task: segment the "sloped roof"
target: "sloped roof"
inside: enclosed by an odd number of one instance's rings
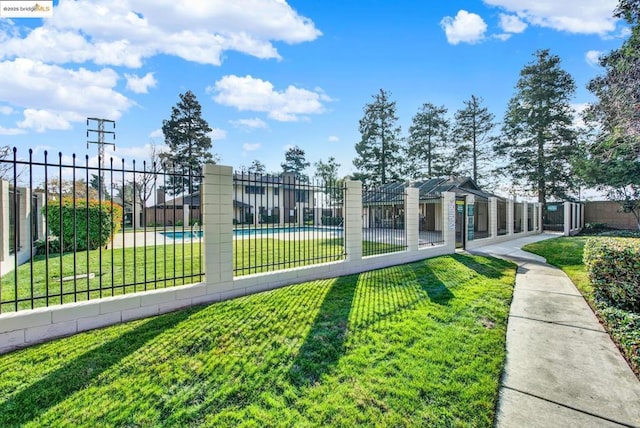
[[[408,187],[413,187],[419,189],[419,199],[422,201],[440,197],[442,192],[453,192],[457,196],[474,195],[477,199],[486,200],[490,197],[496,197],[495,195],[481,190],[471,178],[467,177],[450,177],[446,178],[434,178],[423,181],[411,182],[402,182],[388,183],[377,187],[370,192],[363,192],[363,205],[398,204],[404,202],[404,194],[401,190]]]

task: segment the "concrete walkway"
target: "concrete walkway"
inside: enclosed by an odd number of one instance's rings
[[[496,423],[496,427],[640,427],[640,383],[577,289],[562,271],[545,263],[544,258],[519,250],[524,244],[558,236],[551,234],[543,234],[479,248],[473,252],[511,259],[519,265],[516,278],[516,284],[508,322],[506,367],[502,377]]]

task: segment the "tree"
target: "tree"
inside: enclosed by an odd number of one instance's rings
[[[407,146],[405,151],[408,159],[409,170],[407,175],[413,179],[426,178],[430,178],[444,174],[444,168],[443,149],[447,145],[450,125],[449,121],[445,116],[448,109],[444,106],[436,106],[430,103],[425,103],[413,118],[412,124],[409,128],[409,137],[407,142]]]
[[[89,183],[90,188],[95,190],[97,195],[100,192],[100,188],[101,182],[100,176],[97,174],[91,174],[91,177]],[[108,183],[102,183],[102,199],[107,200],[111,199],[110,195],[106,189],[106,184]]]
[[[76,181],[63,179],[61,181],[59,177],[52,177],[45,183],[47,190],[49,200],[58,200],[61,198],[88,199],[98,199],[98,190],[87,184],[84,179],[77,179]]]
[[[210,135],[212,130],[206,120],[202,118],[201,106],[193,92],[189,91],[179,95],[180,100],[172,109],[170,120],[163,120],[162,130],[166,144],[169,148],[168,152],[160,154],[160,158],[166,168],[173,174],[169,176],[165,187],[168,193],[174,195],[185,192],[193,193],[198,190],[200,185],[202,168],[205,163],[216,163],[219,156],[211,154],[212,142]]]
[[[381,89],[379,93],[373,96],[374,101],[365,105],[363,118],[359,122],[359,130],[361,134],[361,140],[356,144],[355,149],[358,156],[354,159],[353,164],[366,178],[365,183],[380,185],[388,182],[400,180],[400,172],[402,164],[402,150],[401,128],[397,124],[398,119],[396,115],[396,102],[390,100],[391,93]]]
[[[586,110],[585,119],[595,134],[594,138],[586,144],[586,154],[576,161],[577,171],[586,184],[607,192],[608,198],[620,203],[622,211],[634,214],[640,230],[640,87],[637,83],[640,79],[640,0],[621,0],[615,12],[616,17],[623,17],[632,27],[631,35],[619,48],[602,57],[600,63],[606,73],[592,80],[588,85],[588,89],[599,99]]]
[[[325,190],[325,194],[329,197],[332,202],[342,202],[343,198],[343,192],[342,190],[344,182],[338,178],[338,170],[340,166],[334,157],[329,157],[326,163],[321,160],[314,164],[316,171],[315,175],[322,180]]]
[[[3,178],[9,173],[7,172],[15,166],[11,163],[6,163],[0,162],[0,180]],[[7,146],[0,146],[0,161],[4,159],[8,159],[12,152],[11,147]]]
[[[266,172],[266,166],[259,160],[254,160],[248,168],[247,171],[249,173],[258,175],[267,173]]]
[[[483,174],[484,166],[490,158],[491,146],[494,141],[492,133],[496,127],[495,119],[495,115],[489,112],[488,108],[482,106],[483,99],[473,95],[470,99],[464,102],[465,107],[459,110],[455,114],[455,123],[453,135],[454,140],[459,141],[458,150],[458,158],[471,165],[472,177],[477,184],[486,176]]]
[[[306,168],[310,166],[310,163],[306,161],[305,154],[304,150],[297,146],[295,146],[288,149],[285,154],[285,162],[281,163],[282,170],[285,174],[289,173],[293,174],[303,181],[305,177],[303,173]]]
[[[142,212],[143,217],[142,219],[143,225],[147,225],[147,213],[145,208],[155,189],[158,176],[161,171],[160,159],[161,153],[156,145],[152,144],[150,148],[149,160],[143,162],[143,166],[141,171],[137,171],[132,180],[135,192],[135,198]]]
[[[522,69],[516,87],[516,93],[510,101],[504,118],[501,137],[493,147],[497,155],[506,157],[506,171],[516,180],[537,194],[539,203],[546,203],[547,198],[552,196],[560,199],[569,198],[568,193],[573,187],[573,179],[570,169],[570,163],[573,154],[578,149],[577,134],[573,126],[573,111],[570,102],[576,88],[574,81],[569,73],[560,68],[560,57],[550,54],[548,50],[539,50],[534,53],[535,60]]]

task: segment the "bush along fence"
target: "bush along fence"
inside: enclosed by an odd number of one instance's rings
[[[141,170],[124,168],[77,166],[74,158],[66,164],[60,154],[59,163],[15,161],[13,166],[28,169],[28,178],[1,181],[0,218],[3,230],[0,278],[0,353],[73,333],[310,280],[340,276],[404,263],[455,252],[457,230],[463,230],[464,244],[469,248],[540,232],[539,205],[526,205],[516,212],[513,202],[495,198],[477,201],[474,195],[463,196],[462,221],[459,206],[461,196],[453,192],[423,195],[419,189],[406,184],[364,189],[359,181],[325,183],[294,176],[267,176],[233,172],[229,166],[205,165],[202,175],[145,165]],[[109,231],[106,244],[99,233],[94,244],[92,225]],[[34,186],[37,177],[44,177],[43,186]],[[514,233],[519,222],[521,233]],[[135,198],[143,193],[147,199]],[[5,237],[11,236],[12,246]]]

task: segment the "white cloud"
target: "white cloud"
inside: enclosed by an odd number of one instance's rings
[[[208,134],[209,136],[213,141],[225,139],[227,135],[227,131],[222,129],[213,128],[211,132]]]
[[[259,129],[265,129],[269,127],[266,122],[259,118],[252,118],[250,119],[243,119],[233,120],[229,121],[232,125],[238,127],[242,128]]]
[[[156,129],[149,134],[149,138],[164,138],[164,135],[162,129]]]
[[[7,136],[24,134],[26,132],[22,129],[16,128],[7,128],[0,126],[0,135],[7,135]]]
[[[25,119],[17,123],[20,128],[28,128],[33,129],[37,132],[43,132],[47,130],[66,130],[71,128],[71,125],[69,121],[65,116],[65,114],[53,112],[45,110],[25,109],[23,113]]]
[[[589,50],[585,55],[585,59],[588,64],[592,66],[599,66],[599,59],[601,55],[603,55],[604,52],[596,50]]]
[[[605,35],[615,30],[616,26],[616,19],[611,15],[619,0],[590,0],[570,1],[546,0],[483,0],[486,4],[499,7],[510,13],[515,14],[523,21],[529,24],[572,33]]]
[[[499,27],[504,31],[508,33],[521,33],[529,26],[516,15],[509,15],[501,13],[499,16],[500,20]]]
[[[290,144],[285,144],[282,148],[284,152],[285,152],[295,147],[294,145]]]
[[[196,2],[185,0],[170,1],[166,0],[78,0],[61,2],[52,17],[45,20],[43,25],[22,35],[8,27],[0,30],[3,47],[0,58],[26,57],[52,63],[86,62],[131,67],[141,67],[144,59],[159,54],[175,55],[189,61],[217,65],[221,64],[223,51],[234,50],[260,58],[280,58],[272,41],[283,41],[291,44],[314,40],[322,34],[310,20],[300,15],[283,0],[237,0],[233,1],[219,0]]]
[[[261,147],[261,143],[245,143],[242,145],[243,153],[244,154],[251,152],[258,150]]]
[[[208,93],[215,93],[213,100],[220,104],[234,107],[241,111],[254,111],[267,113],[270,118],[280,121],[297,121],[306,118],[302,115],[323,113],[325,109],[323,102],[332,100],[318,88],[313,91],[296,87],[291,85],[282,91],[275,90],[272,83],[249,75],[242,77],[231,75],[226,75],[216,82],[213,87],[206,88]]]
[[[465,10],[460,10],[454,18],[448,16],[442,19],[440,23],[445,32],[448,42],[453,45],[460,43],[476,43],[484,39],[484,35],[487,29],[487,26],[482,17],[474,13],[470,13]]]
[[[130,90],[135,93],[148,93],[148,89],[156,86],[157,82],[154,76],[154,73],[150,72],[145,75],[146,76],[140,77],[136,75],[128,74],[124,74],[127,81],[126,88]]]
[[[339,137],[335,136],[329,136],[328,139],[329,142],[337,142],[339,141]]]
[[[0,114],[7,115],[8,115],[14,112],[13,108],[12,108],[8,106],[0,106]]]
[[[66,69],[59,66],[43,64],[42,62],[19,58],[14,60],[0,62],[0,98],[15,106],[24,108],[24,120],[17,125],[22,128],[32,128],[42,132],[47,129],[69,129],[72,122],[84,122],[87,117],[101,117],[116,120],[133,104],[130,100],[114,90],[118,80],[118,74],[110,69],[91,71],[84,68],[75,69]]]
[[[142,162],[146,161],[148,165],[152,153],[155,147],[156,154],[161,152],[165,152],[169,150],[168,146],[161,144],[156,145],[151,143],[148,143],[142,146],[132,147],[118,147],[117,152],[118,156],[131,158],[136,159],[137,163],[139,163],[136,167],[137,171],[142,168]]]

